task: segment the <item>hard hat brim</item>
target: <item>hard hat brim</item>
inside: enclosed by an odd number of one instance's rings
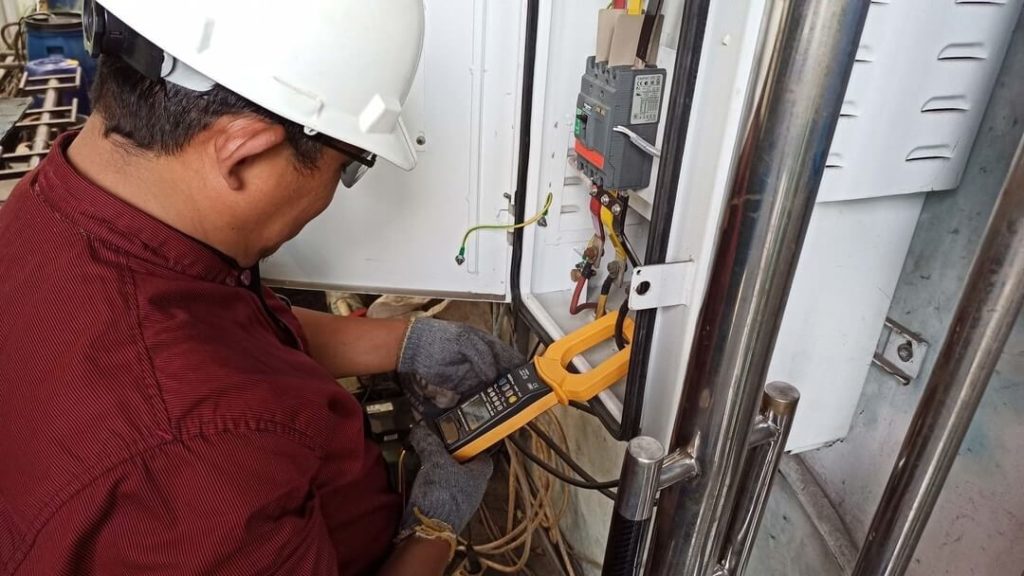
[[[379,157],[400,168],[407,171],[412,170],[417,164],[417,156],[412,139],[409,136],[403,120],[399,119],[394,130],[390,134],[368,135],[363,138],[340,139],[346,143],[374,153]]]

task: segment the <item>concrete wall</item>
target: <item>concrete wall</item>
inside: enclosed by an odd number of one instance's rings
[[[561,524],[565,537],[576,553],[576,557],[585,574],[592,575],[600,574],[612,509],[612,501],[598,492],[570,487],[571,503]],[[616,479],[620,474],[625,444],[612,439],[598,420],[577,410],[558,408],[554,409],[568,432],[571,453],[575,456],[583,467],[599,480]]]
[[[964,279],[1024,127],[1024,30],[1019,23],[960,188],[954,191],[929,194],[888,316],[922,335],[933,345],[921,376],[908,387],[901,387],[892,377],[873,367],[868,377],[852,429],[844,442],[804,455],[859,543],[863,540],[905,432],[949,324]],[[994,576],[1021,574],[1024,565],[1024,493],[1020,484],[1024,477],[1024,333],[1024,322],[1018,321],[920,545],[909,575]]]

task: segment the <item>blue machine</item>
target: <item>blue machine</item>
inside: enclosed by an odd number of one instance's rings
[[[77,95],[81,113],[88,114],[91,109],[87,93],[96,75],[96,61],[87,54],[84,45],[81,14],[74,12],[37,12],[27,17],[24,22],[27,38],[27,54],[30,61],[46,59],[54,57],[76,60],[81,65],[83,73],[82,89]],[[60,3],[51,1],[50,6],[55,9],[58,5],[77,4],[73,1]]]

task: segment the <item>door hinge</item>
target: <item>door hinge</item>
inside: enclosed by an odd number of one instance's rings
[[[631,310],[643,310],[690,304],[692,299],[693,292],[692,279],[693,281],[694,262],[690,260],[684,262],[650,265],[635,268],[630,285],[629,306]]]

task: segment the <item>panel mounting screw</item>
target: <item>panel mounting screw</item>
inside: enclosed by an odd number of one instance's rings
[[[602,205],[607,206],[609,205],[610,201],[609,197],[607,195],[603,195],[602,197],[601,195],[600,201]]]
[[[424,146],[427,142],[427,140],[425,136],[421,134],[422,135],[418,135],[415,141],[417,145],[422,146]]]
[[[913,346],[911,342],[906,341],[897,346],[897,354],[900,360],[904,362],[908,362],[912,360],[914,356]]]
[[[540,227],[547,227],[548,223],[545,216],[543,216],[538,220],[537,225]]]
[[[637,285],[636,290],[637,295],[644,295],[649,291],[651,287],[651,282],[644,280]]]

